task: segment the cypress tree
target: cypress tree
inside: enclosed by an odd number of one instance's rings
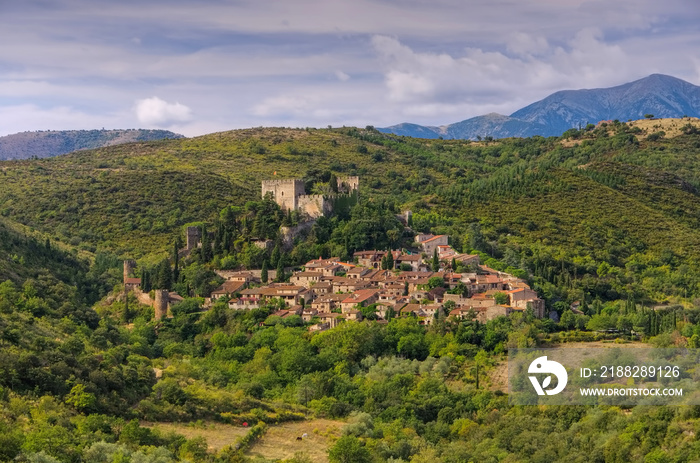
[[[262,264],[261,277],[261,282],[265,285],[268,281],[268,264],[267,259],[264,259]]]
[[[170,289],[172,282],[172,272],[168,260],[164,259],[159,265],[158,269],[157,278],[157,289]]]
[[[279,244],[276,244],[272,252],[270,260],[271,265],[277,266],[280,260],[281,254]]]
[[[124,310],[122,316],[122,320],[124,323],[128,323],[131,318],[131,313],[130,313],[128,297],[128,293],[129,292],[125,291],[124,306]]]
[[[278,260],[277,268],[276,273],[276,281],[279,282],[284,282],[286,279],[283,259],[280,257]]]
[[[144,268],[141,273],[141,287],[144,292],[148,293],[151,289],[150,284],[150,278],[149,274],[148,269]]]
[[[438,272],[440,267],[440,262],[438,256],[437,248],[435,248],[434,251],[432,261],[432,268],[433,272]]]
[[[451,263],[451,268],[453,272],[455,272],[457,268],[457,263],[455,258],[453,256]]]
[[[174,266],[172,274],[173,276],[173,280],[175,283],[179,281],[179,254],[178,239],[174,244],[173,254],[173,258]]]
[[[211,261],[213,257],[212,252],[212,245],[205,225],[203,225],[201,231],[202,235],[201,242],[201,254],[203,263]]]
[[[391,250],[389,250],[386,256],[386,262],[387,270],[393,270],[395,265],[394,262],[393,255]]]

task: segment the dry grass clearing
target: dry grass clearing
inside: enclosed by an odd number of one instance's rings
[[[612,340],[608,340],[606,341],[576,342],[559,343],[551,345],[552,348],[647,348],[652,347],[650,344],[639,341],[628,341],[621,343],[617,343]]]
[[[666,138],[670,138],[675,137],[681,134],[681,128],[690,124],[700,129],[700,119],[696,118],[687,118],[643,119],[630,122],[627,124],[632,127],[638,127],[644,131],[644,135],[648,135],[655,132],[664,131]]]
[[[700,119],[692,117],[684,118],[643,119],[628,122],[624,122],[631,127],[637,127],[643,131],[635,137],[640,141],[646,138],[650,134],[662,131],[665,132],[664,138],[672,138],[681,135],[683,126],[692,125],[700,130]],[[579,139],[569,139],[561,140],[560,144],[566,147],[571,147],[581,143],[585,138]],[[614,132],[611,125],[608,130],[609,135],[613,135]]]
[[[508,387],[508,366],[507,361],[497,363],[489,373],[489,379],[490,385],[489,389],[494,390],[500,390],[507,393]]]
[[[199,437],[205,437],[210,452],[217,452],[226,446],[234,444],[249,431],[249,428],[225,424],[211,422],[199,423],[173,423],[159,422],[157,423],[142,423],[142,426],[146,426],[164,433],[168,433],[173,432],[183,436],[188,439]]]
[[[324,419],[317,419],[303,422],[291,422],[269,427],[264,436],[252,445],[245,455],[249,457],[260,457],[270,460],[279,460],[292,458],[297,453],[305,454],[312,462],[328,462],[327,451],[336,438],[340,436],[340,431],[345,424],[344,422]],[[306,433],[308,437],[300,441],[296,439]]]

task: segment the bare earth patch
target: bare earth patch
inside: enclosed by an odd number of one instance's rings
[[[492,368],[489,372],[490,384],[491,382],[490,389],[493,390],[500,390],[507,393],[508,387],[508,366],[507,361],[499,363]]]
[[[249,431],[249,428],[225,424],[211,422],[199,423],[173,423],[160,422],[156,423],[142,423],[142,425],[164,433],[168,433],[173,432],[183,436],[188,439],[199,437],[205,437],[210,452],[217,452],[226,446],[234,444]]]
[[[270,426],[264,436],[254,443],[245,454],[249,457],[262,457],[269,460],[279,460],[292,458],[297,453],[304,454],[314,462],[324,463],[328,462],[327,451],[336,438],[340,436],[340,431],[345,424],[344,422],[324,419],[317,419],[308,421],[287,423],[275,426]],[[296,439],[306,433],[307,437],[301,440]]]

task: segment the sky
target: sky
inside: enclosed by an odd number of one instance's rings
[[[191,136],[245,127],[276,126],[292,127],[387,126],[403,122],[440,126],[491,112],[509,114],[558,90],[615,86],[659,72],[700,85],[700,3],[696,0],[339,0],[203,0],[195,1],[173,0],[0,0],[0,136],[24,131],[109,128],[160,128]]]

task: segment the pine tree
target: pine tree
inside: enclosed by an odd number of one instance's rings
[[[268,280],[268,264],[267,259],[265,259],[262,264],[261,277],[261,281],[263,284],[267,284]]]

